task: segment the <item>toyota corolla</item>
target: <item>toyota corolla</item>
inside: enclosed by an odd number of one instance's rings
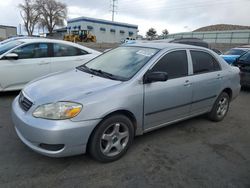
[[[32,82],[27,85],[16,98],[13,103],[13,120],[17,134],[23,143],[35,151],[51,157],[62,157],[80,154],[88,152],[96,159],[103,162],[108,162],[116,160],[125,154],[132,142],[134,137],[170,124],[206,113],[212,121],[221,121],[226,116],[231,101],[238,96],[240,89],[240,77],[238,68],[228,65],[224,60],[211,50],[200,47],[178,44],[144,42],[146,43],[127,44],[110,51],[90,61],[86,64],[66,72],[54,74]]]

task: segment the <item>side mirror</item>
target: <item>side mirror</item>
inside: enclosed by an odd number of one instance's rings
[[[145,74],[144,79],[144,83],[160,82],[163,82],[168,80],[168,74],[165,72],[149,72]]]
[[[17,60],[18,58],[18,54],[14,53],[9,53],[5,55],[4,58],[4,59],[13,60]]]

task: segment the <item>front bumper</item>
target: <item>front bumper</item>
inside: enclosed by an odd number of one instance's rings
[[[62,157],[75,155],[85,153],[88,141],[91,134],[96,125],[100,122],[100,119],[87,121],[74,122],[70,120],[47,120],[38,118],[34,118],[31,113],[25,112],[20,108],[17,97],[14,101],[12,105],[12,119],[18,136],[22,141],[25,144],[33,150],[41,154],[52,157]],[[63,147],[58,150],[52,150],[44,149],[40,144],[53,145],[62,145]]]

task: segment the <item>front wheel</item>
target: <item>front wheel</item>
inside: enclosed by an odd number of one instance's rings
[[[123,156],[125,154],[132,142],[134,137],[134,129],[133,125],[131,121],[128,117],[121,115],[114,115],[102,121],[98,126],[94,132],[90,140],[89,151],[92,156],[97,160],[103,162],[111,162],[116,160]]]
[[[229,96],[226,92],[222,92],[215,102],[213,107],[210,113],[209,112],[209,117],[212,121],[216,121],[217,122],[223,120],[227,113],[229,108],[230,100]]]

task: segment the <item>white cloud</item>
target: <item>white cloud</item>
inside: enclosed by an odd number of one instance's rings
[[[157,31],[159,35],[163,29],[167,28],[170,33],[189,31],[204,26],[221,23],[245,25],[250,25],[249,18],[248,20],[249,14],[250,0],[192,0],[156,0],[158,1],[150,0],[118,0],[117,4],[118,6],[117,10],[118,12],[115,16],[115,21],[124,22],[139,25],[139,33],[145,35],[146,31],[151,27],[154,27]],[[104,0],[60,0],[68,5],[68,18],[73,18],[81,16],[85,16],[103,19],[111,20],[110,1]],[[1,0],[0,7],[0,24],[19,26],[17,25],[22,22],[18,8],[18,4],[22,2],[22,0]]]

